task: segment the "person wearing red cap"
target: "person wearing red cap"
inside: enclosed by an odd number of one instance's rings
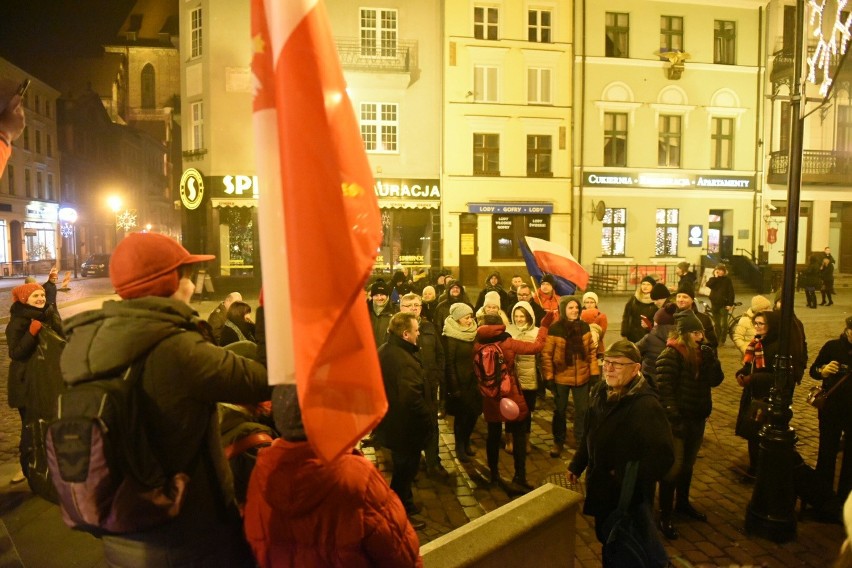
[[[142,413],[151,447],[168,476],[183,472],[190,477],[185,503],[174,520],[141,533],[125,535],[107,535],[102,538],[107,564],[125,566],[255,566],[251,552],[244,538],[227,463],[223,455],[217,424],[216,402],[251,404],[271,399],[265,367],[206,341],[200,332],[202,321],[189,304],[194,288],[191,276],[196,264],[216,258],[211,255],[193,255],[168,236],[152,233],[132,233],[119,242],[110,262],[110,279],[122,301],[106,301],[101,309],[78,314],[65,322],[69,340],[60,362],[65,383],[74,383],[113,373],[139,360],[145,363],[140,381]]]
[[[62,337],[61,321],[54,308],[47,304],[44,287],[36,283],[27,283],[12,289],[14,303],[10,306],[10,319],[5,332],[11,361],[8,376],[8,403],[10,407],[18,409],[22,423],[21,439],[19,444],[21,469],[11,480],[14,484],[23,481],[28,474],[28,466],[32,448],[31,433],[25,426],[27,422],[26,398],[28,381],[37,380],[39,377],[28,377],[27,364],[39,343],[38,336],[43,326],[47,326]]]

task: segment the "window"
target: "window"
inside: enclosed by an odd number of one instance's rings
[[[604,216],[602,220],[602,254],[605,256],[625,256],[626,226],[626,208],[606,208]]]
[[[47,178],[47,190],[46,199],[51,200],[56,200],[56,196],[54,194],[54,181],[53,174],[48,173]]]
[[[474,9],[474,37],[477,39],[498,40],[498,10],[496,7],[476,6]]]
[[[625,13],[606,12],[606,57],[620,57],[624,58],[629,57],[629,14]]]
[[[7,166],[6,173],[8,180],[8,193],[13,196],[16,194],[15,185],[15,171],[14,166],[10,164]]]
[[[29,129],[25,128],[21,137],[23,140],[23,146],[24,150],[30,150],[30,142]]]
[[[544,68],[528,68],[528,103],[533,104],[552,104],[551,87],[551,70]]]
[[[191,58],[196,58],[202,56],[202,9],[200,7],[192,10],[190,18],[190,50]]]
[[[679,209],[656,209],[656,218],[655,249],[656,256],[676,256],[678,245],[678,221]]]
[[[527,135],[527,176],[534,177],[550,177],[553,175],[552,170],[552,137],[545,135]]]
[[[368,8],[361,8],[360,13],[360,47],[362,55],[367,56],[396,57],[398,34],[398,14],[396,10]]]
[[[733,169],[733,118],[712,118],[711,148],[711,169]]]
[[[736,64],[736,23],[732,21],[726,21],[716,20],[714,24],[714,63],[732,65]]]
[[[43,176],[41,171],[36,171],[36,179],[35,192],[34,196],[37,200],[43,197]]]
[[[366,152],[389,153],[398,151],[398,131],[399,127],[398,110],[398,105],[390,103],[361,103],[360,110],[360,129]]]
[[[34,109],[36,113],[40,113],[41,111],[41,100],[40,96],[36,94],[34,98]]]
[[[499,157],[499,134],[474,133],[473,138],[473,171],[475,175],[489,175],[500,176]]]
[[[37,130],[35,132],[35,151],[37,154],[41,154],[42,150],[42,140],[41,131]]]
[[[549,215],[510,215],[501,214],[492,216],[492,260],[520,260],[522,256],[520,249],[520,245],[525,236],[529,236],[546,240],[550,239]]]
[[[604,118],[604,166],[626,166],[627,134],[627,123],[628,115],[625,113],[605,113]]]
[[[660,115],[659,120],[659,136],[658,165],[662,167],[670,167],[677,168],[681,166],[681,116]]]
[[[661,16],[660,47],[660,52],[675,51],[683,51],[683,18],[674,16]],[[663,56],[660,60],[667,61]]]
[[[492,66],[477,66],[474,66],[474,101],[479,102],[495,102],[498,100],[497,95],[497,68]]]
[[[155,108],[155,70],[152,64],[148,63],[143,68],[141,74],[141,104],[142,108],[149,109]]]
[[[26,197],[32,197],[32,191],[31,172],[29,168],[25,168],[25,193]]]
[[[190,150],[199,150],[204,148],[204,137],[203,102],[195,102],[191,104],[191,131]]]
[[[837,141],[835,145],[836,149],[841,152],[852,153],[852,106],[844,105],[838,105],[837,110],[838,115],[837,124]]]
[[[47,118],[51,118],[52,111],[51,108],[51,101],[49,100],[45,100],[44,111],[45,109],[45,114]]]
[[[532,42],[547,43],[551,43],[552,22],[552,13],[548,10],[531,10],[528,11],[528,41]]]
[[[50,134],[46,134],[46,156],[49,157],[53,157],[52,146],[52,138]]]

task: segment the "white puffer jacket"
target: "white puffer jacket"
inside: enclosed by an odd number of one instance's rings
[[[539,328],[534,326],[535,317],[532,309],[529,303],[525,301],[519,301],[513,307],[510,313],[510,317],[513,323],[509,325],[506,329],[511,335],[515,339],[528,342],[535,342]],[[536,355],[516,355],[515,360],[515,372],[523,390],[536,390],[538,386],[537,379],[537,372]],[[519,308],[525,309],[527,315],[528,323],[520,328],[514,324],[514,311]]]

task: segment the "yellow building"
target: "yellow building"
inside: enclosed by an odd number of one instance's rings
[[[456,272],[465,284],[481,285],[489,271],[500,270],[505,281],[515,272],[525,273],[519,245],[526,234],[569,245],[571,189],[572,3],[560,0],[535,3],[506,0],[493,2],[444,2],[443,178],[443,264]]]
[[[760,129],[763,92],[761,1],[719,0],[672,2],[622,0],[603,3],[579,2],[575,4],[574,117],[574,185],[573,246],[579,261],[593,273],[618,277],[608,283],[622,289],[633,289],[644,274],[653,274],[673,284],[673,266],[682,260],[696,265],[705,253],[724,258],[755,254],[755,212],[761,190],[762,154]]]

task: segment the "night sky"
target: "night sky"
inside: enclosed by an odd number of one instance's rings
[[[28,71],[35,73],[43,61],[58,57],[94,57],[102,52],[101,45],[114,39],[119,28],[135,3],[135,0],[0,0],[0,56],[9,60]]]

